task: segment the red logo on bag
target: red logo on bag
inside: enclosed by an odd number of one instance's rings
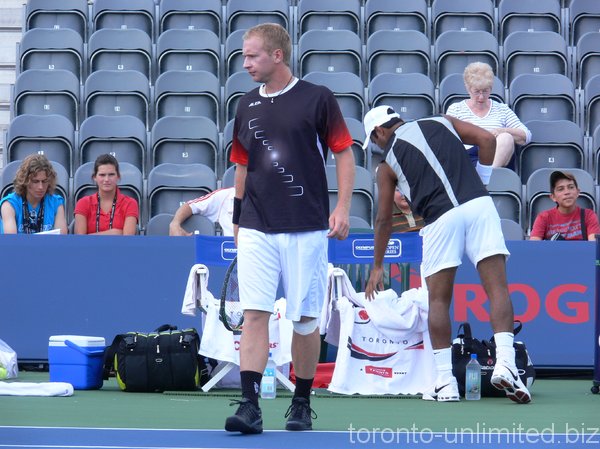
[[[387,378],[391,378],[393,373],[392,368],[382,367],[371,366],[367,365],[365,368],[365,373],[367,374],[371,374]]]
[[[365,309],[363,309],[358,312],[359,319],[360,318],[364,320],[368,320],[369,318],[369,316]]]

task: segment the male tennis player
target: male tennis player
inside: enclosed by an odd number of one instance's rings
[[[286,298],[286,317],[293,322],[292,359],[297,378],[295,393],[287,413],[286,430],[312,430],[310,393],[320,351],[318,319],[326,293],[327,273],[327,238],[345,239],[348,235],[350,202],[354,179],[354,157],[351,149],[352,141],[336,99],[329,89],[295,78],[290,70],[291,40],[286,30],[277,24],[260,24],[246,31],[243,43],[244,67],[253,79],[263,85],[244,95],[238,103],[234,125],[231,161],[236,163],[233,224],[238,248],[238,274],[241,302],[244,309],[244,322],[240,345],[240,370],[242,397],[236,412],[226,420],[225,430],[246,433],[261,433],[263,428],[261,411],[258,402],[259,387],[268,356],[268,320],[273,311],[279,281],[281,276]],[[335,157],[338,183],[338,203],[330,215],[325,163],[329,147]]]
[[[530,393],[519,377],[515,362],[513,326],[514,314],[508,292],[505,263],[509,253],[505,245],[498,214],[485,186],[491,175],[496,142],[492,134],[472,124],[444,115],[406,122],[389,106],[379,106],[370,110],[363,119],[366,136],[364,147],[368,146],[369,140],[384,150],[384,161],[377,167],[377,184],[379,193],[378,210],[375,225],[375,260],[366,289],[366,298],[375,300],[377,291],[382,288],[383,258],[391,232],[394,192],[397,187],[408,197],[416,213],[423,217],[426,225],[420,232],[423,239],[423,254],[421,273],[425,279],[429,294],[429,330],[438,374],[436,384],[422,396],[426,400],[459,401],[458,385],[452,373],[450,307],[455,274],[465,252],[476,266],[484,288],[490,300],[490,317],[497,349],[497,362],[490,382],[517,403],[528,403],[531,399]],[[464,149],[463,143],[479,145],[479,160],[475,169]]]

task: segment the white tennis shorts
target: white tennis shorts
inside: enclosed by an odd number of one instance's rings
[[[491,197],[486,196],[471,200],[445,213],[434,222],[421,229],[420,234],[423,239],[423,252],[421,270],[421,274],[425,278],[444,269],[460,266],[465,252],[475,267],[479,261],[499,253],[508,257],[510,254],[506,247],[501,227],[500,219]]]
[[[328,253],[327,230],[319,231],[268,234],[248,228],[239,228],[238,239],[238,274],[240,301],[245,310],[257,310],[273,312],[280,278],[282,279],[286,300],[286,318],[298,322],[302,316],[317,318],[320,314],[326,293],[327,277]]]

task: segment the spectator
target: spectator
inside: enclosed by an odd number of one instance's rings
[[[576,178],[570,173],[559,171],[553,171],[550,176],[550,198],[556,203],[556,207],[539,213],[536,218],[530,234],[530,240],[595,240],[595,235],[600,233],[600,226],[598,218],[594,211],[590,209],[583,209],[577,205],[576,201],[580,193]]]
[[[231,187],[216,190],[210,193],[181,205],[176,212],[169,226],[169,235],[174,236],[190,236],[193,234],[183,229],[182,225],[190,216],[199,214],[206,217],[212,221],[219,224],[223,232],[223,236],[233,236],[233,226],[232,222],[233,206],[233,200],[235,192],[235,188]]]
[[[496,138],[496,152],[492,163],[492,167],[504,167],[509,165],[515,150],[515,144],[522,145],[531,142],[531,133],[512,110],[507,105],[490,99],[494,80],[494,74],[492,69],[488,64],[481,62],[474,62],[466,66],[463,77],[466,89],[470,98],[448,106],[447,114],[464,121],[470,122],[491,132]],[[474,165],[477,161],[478,146],[465,145]]]
[[[32,154],[25,158],[17,171],[14,182],[14,193],[10,193],[0,201],[1,218],[0,223],[0,233],[9,234],[30,234],[55,230],[60,230],[61,234],[67,234],[67,228],[64,205],[64,197],[54,194],[56,183],[56,173],[49,160],[43,154]]]
[[[97,185],[98,189],[97,193],[86,196],[78,200],[74,211],[75,217],[74,234],[115,235],[136,235],[139,215],[139,208],[136,200],[121,193],[118,187],[120,177],[119,164],[115,157],[109,154],[99,155],[94,164],[92,179]]]

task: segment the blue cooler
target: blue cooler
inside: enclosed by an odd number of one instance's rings
[[[48,353],[50,377],[50,382],[67,382],[73,385],[73,389],[99,389],[103,386],[102,372],[105,348],[105,339],[101,337],[80,336],[72,335],[50,336]]]

